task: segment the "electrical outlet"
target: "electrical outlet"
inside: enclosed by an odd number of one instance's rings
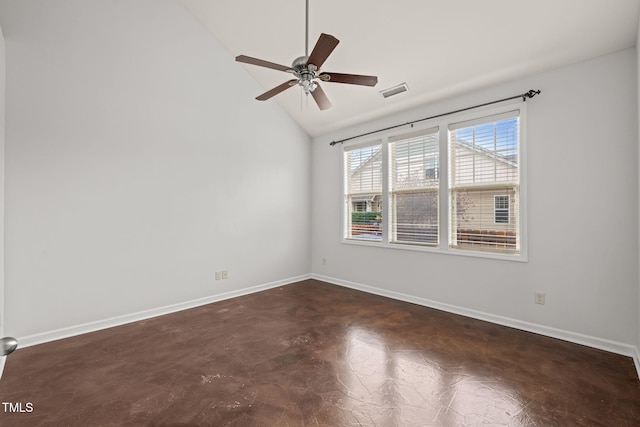
[[[536,292],[535,295],[535,303],[537,304],[544,305],[545,303],[545,295],[544,293]]]
[[[327,263],[326,258],[322,258],[322,265],[327,265]]]
[[[227,270],[223,270],[221,273],[222,279],[228,279],[228,272]]]
[[[221,272],[215,272],[215,280],[220,280],[222,279],[222,275]]]

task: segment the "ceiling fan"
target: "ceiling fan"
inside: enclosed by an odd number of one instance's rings
[[[309,22],[309,0],[306,0],[306,26],[305,55],[295,59],[290,67],[267,61],[243,55],[236,56],[236,61],[286,72],[293,74],[296,78],[283,83],[255,98],[263,102],[293,86],[300,85],[307,96],[311,94],[320,109],[325,110],[331,107],[331,103],[320,85],[318,81],[369,86],[376,86],[378,77],[374,76],[328,72],[319,71],[321,67],[339,43],[338,39],[331,35],[322,33],[309,56],[308,50]]]

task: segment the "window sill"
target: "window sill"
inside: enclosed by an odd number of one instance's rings
[[[523,253],[515,254],[509,254],[489,252],[482,252],[463,249],[443,248],[435,246],[428,246],[394,243],[388,243],[379,241],[343,238],[341,243],[349,245],[372,247],[396,250],[401,250],[449,255],[490,259],[517,262],[528,262],[528,258]]]

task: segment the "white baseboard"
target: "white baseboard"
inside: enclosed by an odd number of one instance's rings
[[[22,337],[18,337],[19,347],[23,348],[52,341],[92,332],[133,322],[143,320],[200,306],[224,300],[254,293],[308,279],[312,276],[307,274],[299,276],[242,289],[215,295],[157,308],[83,324],[54,330]]]
[[[312,274],[311,278],[329,283],[394,299],[440,310],[517,329],[567,341],[603,350],[633,358],[637,372],[640,378],[640,353],[637,347],[631,345],[586,335],[510,318],[495,315],[435,301],[397,292],[316,274]]]

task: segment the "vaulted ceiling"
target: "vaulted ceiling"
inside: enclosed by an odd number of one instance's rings
[[[379,76],[376,88],[333,83],[321,84],[334,107],[321,112],[311,98],[307,99],[297,86],[263,102],[276,102],[313,137],[321,134],[457,94],[635,46],[640,0],[482,0],[310,0],[309,39],[310,51],[321,33],[329,33],[341,41],[322,68],[323,71],[373,75]],[[230,62],[236,56],[242,54],[288,66],[305,51],[305,0],[182,0],[186,6],[230,53]],[[288,73],[237,62],[238,73],[248,72],[264,90],[257,92],[256,96],[292,78]],[[379,92],[405,82],[410,91],[385,99]]]

